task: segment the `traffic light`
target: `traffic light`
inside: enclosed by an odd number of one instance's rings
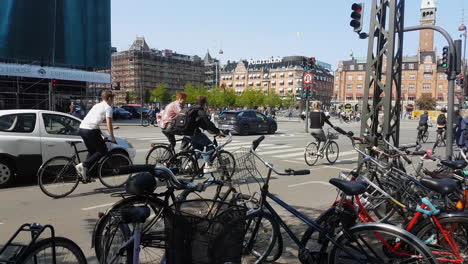
[[[352,19],[350,23],[350,26],[354,28],[354,32],[361,32],[363,23],[362,24],[363,18],[364,3],[353,3],[351,9],[354,11],[351,13],[351,17]]]
[[[456,79],[456,84],[460,86],[461,87],[463,87],[464,83],[464,76],[460,76],[460,77]]]
[[[52,86],[55,88],[57,84],[55,79],[53,79],[52,82]]]
[[[304,57],[302,61],[302,67],[304,71],[308,71],[310,69],[309,67],[308,60]]]
[[[448,46],[444,46],[443,49],[441,65],[442,68],[448,71],[449,69],[449,48]]]
[[[310,57],[308,61],[309,69],[314,69],[315,67],[315,61],[316,63],[315,57]]]
[[[302,91],[302,97],[305,97],[303,98],[307,97],[308,93],[307,86],[303,86]]]

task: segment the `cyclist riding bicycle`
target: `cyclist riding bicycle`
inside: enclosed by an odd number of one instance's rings
[[[197,104],[192,105],[187,113],[190,113],[188,124],[187,131],[183,131],[185,135],[190,135],[189,137],[194,148],[203,151],[209,151],[214,149],[213,142],[200,130],[202,129],[206,130],[210,133],[219,136],[224,136],[224,134],[210,121],[206,112],[207,100],[206,96],[197,96]],[[205,162],[204,173],[209,173],[214,172],[217,170],[211,166],[210,162],[211,158],[211,154],[205,154],[203,157]]]
[[[316,102],[313,108],[313,111],[310,112],[309,121],[310,119],[310,129],[311,135],[315,137],[318,140],[319,144],[326,141],[327,137],[323,129],[324,124],[326,123],[332,127],[333,129],[334,127],[327,116],[321,111],[321,104]]]
[[[81,174],[83,178],[87,179],[87,172],[89,168],[102,157],[107,154],[108,150],[104,138],[105,138],[99,126],[105,118],[106,120],[107,128],[110,135],[110,140],[112,143],[116,143],[113,129],[112,120],[113,113],[111,105],[113,104],[114,94],[109,89],[101,93],[102,102],[99,103],[93,106],[83,120],[80,125],[79,135],[81,136],[88,151],[88,155],[85,161],[77,165],[76,166],[76,170]]]
[[[421,128],[425,128],[422,131],[426,132],[428,129],[428,122],[430,119],[429,114],[428,116],[428,111],[424,111],[424,114],[421,115],[419,119],[419,126],[418,130],[421,131]]]
[[[442,112],[437,118],[437,132],[440,134],[444,132],[447,126],[447,119],[446,115],[447,111],[446,108],[442,108],[441,111]]]
[[[171,131],[173,124],[179,114],[184,107],[187,95],[185,92],[178,92],[176,95],[176,100],[165,107],[164,111],[162,115],[162,119],[161,123],[162,133],[167,137],[170,144],[172,148],[175,148],[176,142],[175,135]]]

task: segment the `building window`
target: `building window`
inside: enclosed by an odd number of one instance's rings
[[[401,76],[401,80],[404,80],[405,79],[405,75],[403,73]]]
[[[289,72],[288,75],[290,77],[294,76],[293,75],[293,72]]]
[[[284,80],[281,80],[280,83],[280,85],[283,85],[284,84]]]
[[[438,94],[437,100],[440,101],[444,101],[444,99],[443,94]]]
[[[414,68],[414,64],[410,63],[411,64],[408,64],[410,70],[413,70]]]
[[[432,78],[432,74],[424,74],[424,80],[431,80]]]
[[[253,82],[248,82],[249,87],[250,86],[253,86]]]
[[[288,84],[291,85],[293,84],[293,80],[288,80]]]
[[[361,80],[363,79],[363,76],[362,75],[358,75],[358,78],[356,79]]]
[[[335,90],[338,90],[339,89],[337,84],[336,86],[335,84]]]
[[[415,84],[409,84],[409,90],[414,90],[415,88]]]
[[[446,80],[447,79],[447,75],[445,74],[439,74],[439,79],[442,80]]]
[[[438,90],[443,90],[443,85],[441,84],[438,85]]]
[[[270,75],[272,76],[270,77],[275,78],[276,76],[276,74],[274,73]]]
[[[353,71],[354,69],[355,71],[355,66],[354,65],[350,65],[349,68],[349,70]]]
[[[238,74],[235,78],[237,81],[239,78]]]
[[[428,72],[432,71],[432,69],[431,65],[425,65],[425,71]]]
[[[412,95],[409,95],[407,100],[412,101],[416,100],[414,99],[416,98]]]
[[[346,96],[346,100],[353,100],[353,96]]]
[[[415,80],[416,79],[415,75],[410,75],[409,78],[411,80]]]
[[[364,68],[364,67],[362,64],[358,66],[358,68],[361,72]]]
[[[406,66],[407,65],[403,63],[402,66],[402,70],[405,70]]]
[[[347,90],[351,90],[353,88],[352,84],[348,84],[347,86]]]
[[[281,73],[280,76],[282,79],[284,77],[284,73]]]
[[[401,91],[404,91],[405,85],[402,84],[401,87]]]
[[[271,85],[275,86],[276,85],[276,81],[272,81],[271,84]]]
[[[428,91],[426,90],[430,90],[431,86],[430,84],[423,84],[423,90]]]
[[[351,81],[353,80],[353,76],[352,75],[348,75],[348,80]]]
[[[267,87],[268,85],[268,83],[266,81],[264,84],[264,87]]]
[[[358,100],[362,100],[362,96],[360,95],[356,95],[356,99]]]
[[[363,87],[363,85],[359,84],[357,85],[357,89],[362,89]]]

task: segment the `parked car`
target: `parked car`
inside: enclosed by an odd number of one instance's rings
[[[240,110],[238,111],[227,111],[220,115],[218,122],[218,127],[223,130],[228,130],[234,133],[242,135],[247,135],[253,133],[266,132],[270,134],[274,134],[277,129],[277,125],[276,121],[272,118],[268,117],[261,113],[254,110]]]
[[[18,110],[0,110],[0,188],[4,187],[12,183],[15,179],[20,177],[25,180],[29,177],[34,176],[34,180],[38,170],[42,163],[53,157],[60,156],[70,157],[74,152],[72,148],[66,141],[75,140],[82,140],[78,133],[81,120],[71,115],[53,111],[35,110]],[[126,155],[133,160],[137,152],[128,141],[120,137],[116,137],[117,144],[107,143],[110,151],[122,153]],[[85,150],[84,144],[78,144],[79,150]],[[83,160],[86,156],[86,151],[79,157]]]
[[[131,113],[133,118],[140,118],[141,116],[142,110],[143,112],[143,117],[144,117],[148,114],[149,110],[149,109],[143,107],[143,110],[141,106],[142,105],[137,105],[133,104],[131,105],[125,105],[120,108],[122,108],[127,111]]]
[[[122,108],[113,108],[113,119],[130,119],[132,118],[132,114],[124,109]]]

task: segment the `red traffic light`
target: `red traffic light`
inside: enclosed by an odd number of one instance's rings
[[[56,87],[56,81],[54,78],[52,81],[52,86],[55,87]]]
[[[353,11],[360,13],[362,10],[362,5],[360,4],[354,3],[351,8],[352,8]]]
[[[315,57],[312,57],[310,58],[309,59],[310,62],[315,62]]]

